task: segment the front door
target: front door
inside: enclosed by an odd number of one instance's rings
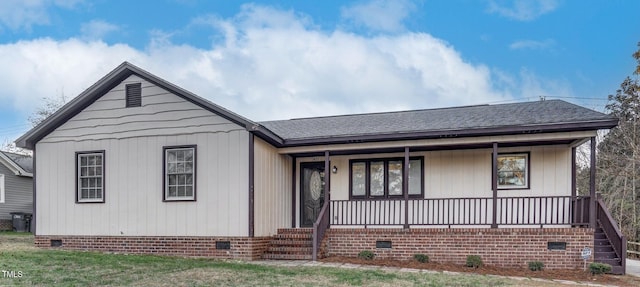
[[[301,172],[300,176],[301,188],[300,186],[301,194],[301,200],[300,204],[301,208],[300,214],[301,218],[300,223],[300,227],[312,227],[318,216],[324,204],[324,187],[325,183],[324,162],[315,162],[311,163],[301,163]]]

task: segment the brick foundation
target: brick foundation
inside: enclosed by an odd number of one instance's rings
[[[257,237],[253,238],[243,237],[175,237],[153,236],[47,236],[37,235],[35,239],[35,246],[43,248],[59,248],[73,250],[80,250],[110,252],[133,254],[150,254],[195,257],[206,257],[251,260],[259,259],[268,247],[271,237]],[[216,249],[216,241],[230,241],[230,249]],[[51,247],[51,240],[62,240],[62,247]]]
[[[13,230],[12,220],[8,220],[0,219],[0,231],[9,231]]]
[[[484,263],[488,265],[503,267],[526,267],[529,261],[542,261],[547,269],[574,269],[583,267],[583,261],[581,257],[581,250],[586,246],[593,250],[594,230],[589,228],[507,228],[493,229],[463,228],[441,229],[347,229],[334,228],[329,230],[323,242],[323,252],[328,256],[337,256],[356,257],[361,250],[370,250],[374,252],[377,258],[412,259],[414,254],[420,253],[429,255],[432,262],[448,262],[456,264],[465,264],[467,255],[480,255]],[[547,250],[547,242],[566,242],[566,250]],[[392,249],[375,248],[378,241],[392,241]]]

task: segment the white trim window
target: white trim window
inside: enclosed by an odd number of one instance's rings
[[[182,146],[178,147],[164,147],[164,201],[196,201],[196,146]]]
[[[5,178],[4,174],[0,174],[0,203],[4,203],[5,201]]]
[[[514,153],[512,154],[499,154],[497,158],[497,181],[499,189],[529,189],[529,168],[530,164],[529,159],[529,153]]]
[[[104,185],[105,171],[104,166],[105,162],[104,157],[104,151],[98,151],[96,152],[87,152],[77,153],[76,157],[77,171],[77,202],[82,203],[99,203],[104,202]]]

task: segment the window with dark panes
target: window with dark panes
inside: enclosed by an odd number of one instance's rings
[[[375,198],[402,197],[404,194],[404,158],[391,158],[389,159],[356,159],[350,161],[350,194],[352,198]],[[423,184],[424,180],[423,167],[423,157],[412,157],[409,162],[408,187],[408,194],[412,197],[420,197],[423,193]]]

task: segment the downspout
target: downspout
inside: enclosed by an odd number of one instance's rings
[[[33,170],[32,171],[32,176],[33,174],[32,181],[33,189],[32,194],[33,192],[32,207],[32,216],[30,224],[30,228],[34,236],[37,235],[36,232],[36,179],[37,181],[36,174],[36,148],[35,143],[33,149],[32,166]]]

